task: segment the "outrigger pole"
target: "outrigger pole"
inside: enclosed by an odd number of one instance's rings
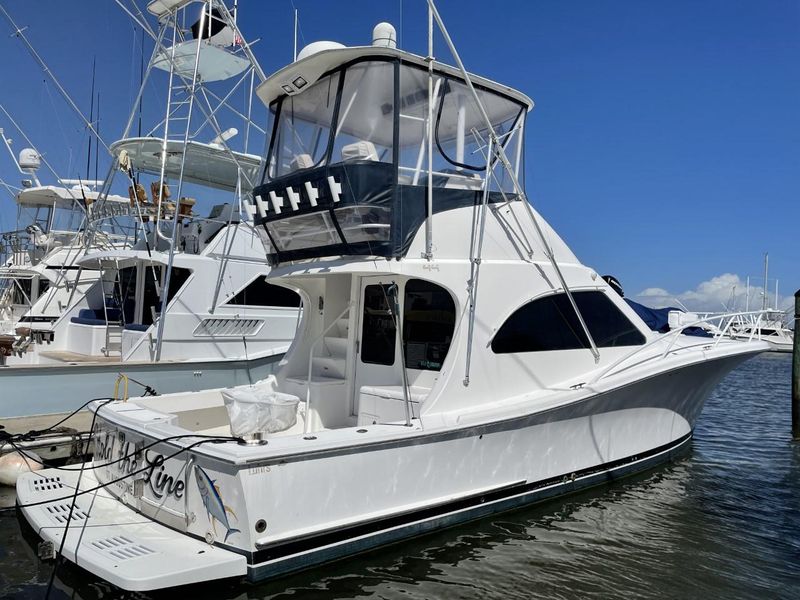
[[[13,35],[20,38],[24,43],[32,56],[56,86],[61,94],[73,110],[96,137],[97,140],[110,152],[109,148],[102,139],[94,126],[83,114],[74,102],[44,61],[24,35],[24,30],[18,27],[4,7],[0,3],[0,10],[14,30]]]
[[[595,363],[599,362],[600,356],[599,351],[561,271],[555,259],[554,253],[548,242],[524,191],[499,139],[458,53],[433,0],[428,0],[429,14],[433,16],[451,53],[480,112],[489,133],[491,144],[496,154],[509,176],[516,192],[523,201],[537,234],[541,241],[545,252],[565,292],[585,334],[590,344],[590,350],[594,357]],[[488,186],[488,174],[484,185]]]

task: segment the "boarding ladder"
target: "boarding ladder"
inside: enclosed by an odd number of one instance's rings
[[[103,304],[105,321],[105,344],[101,351],[104,356],[109,357],[114,356],[121,357],[122,351],[122,335],[123,329],[122,312],[121,305],[119,309],[119,316],[115,319],[109,319],[109,302],[112,306],[117,304],[117,299],[113,293],[105,295]]]

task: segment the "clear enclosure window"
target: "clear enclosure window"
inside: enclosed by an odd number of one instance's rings
[[[286,97],[282,100],[270,161],[270,176],[274,178],[283,176],[302,169],[320,166],[324,164],[329,141],[340,74],[335,73],[317,81],[301,94]]]
[[[549,296],[530,302],[515,311],[502,326],[492,340],[491,347],[494,352],[500,354],[589,348],[590,344],[566,295],[562,293]],[[572,293],[575,301],[597,346],[608,347],[641,345],[646,342],[643,335],[603,292],[587,291]]]
[[[399,157],[399,183],[409,185],[428,185],[427,137],[429,129],[433,127],[434,143],[432,162],[433,186],[455,189],[481,190],[486,173],[488,131],[482,115],[467,86],[459,80],[435,72],[432,79],[433,112],[429,115],[429,72],[416,66],[401,63],[398,94],[400,104],[395,108],[394,63],[385,61],[360,62],[320,79],[303,92],[282,98],[279,111],[273,106],[270,110],[272,120],[277,119],[268,167],[268,178],[280,177],[302,169],[359,160],[391,163],[396,152]],[[525,111],[522,105],[499,94],[476,87],[477,93],[517,173],[521,175],[522,154],[520,145]],[[490,190],[513,191],[511,180],[503,169],[497,164],[489,181]],[[395,111],[399,122],[399,148],[394,148],[394,127]],[[335,130],[331,132],[333,117],[338,102],[338,115]],[[333,134],[331,156],[326,156]],[[337,97],[340,82],[342,86],[341,94]]]
[[[332,218],[328,212],[318,212],[309,214],[281,219],[267,224],[271,237],[279,252],[283,252],[302,249],[340,244],[342,242]]]
[[[33,300],[31,296],[32,294],[32,279],[28,278],[24,279],[12,279],[13,287],[12,304],[21,305],[29,305]]]
[[[158,289],[161,289],[163,295],[163,281],[165,276],[166,268],[159,266],[151,267],[147,266],[143,271],[145,276],[143,306],[143,316],[141,324],[150,325],[154,323],[154,315],[160,314],[161,310],[161,302],[158,295]],[[179,290],[183,287],[191,274],[191,270],[184,268],[173,267],[170,279],[170,286],[167,295],[166,303],[168,304]],[[156,278],[161,282],[161,286],[156,287]]]
[[[355,160],[365,160],[391,163],[393,159],[394,106],[394,64],[390,62],[362,62],[350,66],[345,72],[331,163],[345,162]]]
[[[424,280],[412,279],[405,284],[403,331],[403,337],[406,367],[410,369],[416,369],[440,371],[452,341],[455,324],[455,304],[449,292],[440,286]]]
[[[377,206],[362,205],[364,206],[349,206],[335,209],[334,213],[347,243],[370,242],[386,242],[390,241],[391,217],[391,212],[388,208]]]
[[[394,321],[389,304],[389,285],[367,285],[364,289],[364,307],[362,321],[361,361],[365,363],[387,365],[393,365],[395,360],[396,330]]]
[[[432,80],[434,142],[432,155],[433,187],[474,190],[482,189],[486,171],[488,132],[482,115],[465,83],[435,73]],[[428,179],[427,135],[429,127],[429,81],[427,71],[408,65],[403,65],[400,72],[399,109],[400,143],[399,182],[408,185],[427,185]],[[524,108],[510,99],[478,88],[477,93],[513,165],[517,165],[521,157],[517,150],[517,141],[521,136],[519,129],[524,117]],[[512,187],[506,173],[498,164],[490,181],[490,189],[511,191]]]

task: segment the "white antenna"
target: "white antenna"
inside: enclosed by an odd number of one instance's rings
[[[294,10],[294,42],[293,61],[297,61],[298,49],[297,51],[298,29],[298,10],[296,7]]]
[[[673,299],[686,313],[691,312],[677,297]]]
[[[766,310],[768,302],[768,294],[767,290],[768,286],[768,253],[765,253],[764,264],[764,282],[763,289],[762,306],[762,310]]]

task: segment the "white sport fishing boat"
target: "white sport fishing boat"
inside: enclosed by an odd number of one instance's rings
[[[168,250],[152,234],[149,248],[142,242],[132,248],[94,251],[75,260],[77,293],[53,321],[30,323],[40,328],[17,334],[0,374],[0,387],[16,391],[0,403],[0,417],[6,427],[17,431],[29,416],[67,414],[92,397],[111,396],[120,373],[126,374],[127,393],[137,392],[164,393],[250,383],[269,375],[291,343],[299,320],[300,297],[290,290],[267,283],[264,246],[251,224],[240,222],[238,213],[228,204],[215,207],[208,218],[193,218],[184,222],[178,242],[183,249],[170,257]],[[164,276],[171,261],[172,276],[168,291],[164,287]],[[161,312],[162,297],[167,309]]]
[[[15,198],[21,213],[27,209],[33,209],[37,214],[29,219],[18,219],[18,229],[0,233],[2,262],[0,269],[0,334],[13,336],[18,327],[27,327],[34,330],[48,326],[60,316],[71,297],[83,291],[75,289],[76,262],[87,251],[86,232],[78,227],[83,220],[76,205],[80,191],[59,186],[36,186],[20,190]],[[60,216],[79,217],[74,226],[60,227],[55,224]],[[119,208],[128,210],[127,198],[119,198]],[[97,192],[87,190],[82,193],[96,196]],[[89,283],[85,278],[80,287],[85,287]],[[116,198],[111,196],[108,204],[114,203]]]
[[[63,557],[124,590],[149,590],[230,577],[263,579],[647,469],[688,448],[703,403],[718,381],[739,363],[765,349],[767,344],[654,333],[592,268],[584,265],[528,202],[520,185],[524,125],[533,102],[521,92],[465,72],[432,1],[429,8],[460,68],[452,68],[428,58],[397,49],[391,25],[377,25],[371,46],[351,47],[315,42],[259,87],[259,95],[272,111],[272,130],[264,177],[251,208],[270,241],[271,283],[298,291],[306,306],[298,334],[275,375],[253,386],[91,405],[97,419],[94,461],[83,465],[22,476],[17,487],[20,511],[42,539],[41,554]]]
[[[0,233],[0,365],[4,365],[7,357],[22,353],[32,344],[52,342],[51,327],[64,313],[75,298],[81,298],[99,276],[88,273],[79,279],[77,261],[88,252],[128,248],[134,240],[121,221],[128,220],[130,210],[128,198],[107,194],[100,207],[96,204],[99,194],[94,181],[83,182],[59,179],[58,185],[42,185],[36,174],[42,162],[39,153],[30,147],[22,150],[16,163],[21,172],[28,177],[14,196],[17,209],[17,230]],[[11,152],[10,141],[0,129],[0,135]]]

